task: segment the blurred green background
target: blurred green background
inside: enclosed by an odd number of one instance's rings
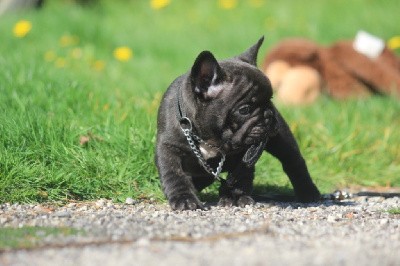
[[[266,39],[260,51],[259,63],[273,45],[287,37],[304,37],[325,45],[344,39],[352,39],[360,28],[386,40],[399,34],[398,1],[348,0],[311,1],[227,0],[186,1],[182,0],[88,1],[84,4],[73,1],[49,0],[41,8],[6,12],[0,18],[0,202],[27,202],[85,200],[104,198],[124,201],[126,197],[163,199],[153,161],[157,110],[162,93],[175,78],[189,69],[198,53],[210,49],[220,60],[238,54],[264,35]],[[322,96],[315,104],[305,107],[288,107],[277,104],[293,130],[316,184],[324,192],[350,186],[400,186],[400,106],[398,100],[388,97],[373,97],[363,100],[336,101]],[[277,161],[267,154],[263,156],[257,166],[257,193],[277,192],[291,194],[291,186]],[[216,194],[216,188],[209,188],[204,194]]]

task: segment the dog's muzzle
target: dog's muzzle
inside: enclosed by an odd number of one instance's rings
[[[278,125],[277,120],[272,110],[266,110],[264,113],[264,117],[265,119],[263,124],[255,127],[248,136],[251,137],[260,138],[259,134],[262,133],[261,141],[253,144],[247,150],[242,160],[248,167],[252,167],[258,160],[261,156],[265,148],[270,137],[275,136],[278,132]]]

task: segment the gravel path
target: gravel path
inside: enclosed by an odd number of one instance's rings
[[[195,211],[173,212],[165,205],[130,201],[131,204],[115,204],[105,200],[89,203],[73,203],[60,207],[55,207],[40,205],[0,205],[0,227],[42,226],[73,227],[87,231],[85,235],[72,236],[61,238],[48,237],[44,239],[44,246],[29,250],[3,251],[0,255],[0,265],[196,265],[381,265],[400,265],[400,214],[390,214],[388,210],[400,207],[400,198],[359,197],[337,203],[329,201],[320,204],[258,203],[254,206],[243,208],[222,208],[212,206],[209,211]]]

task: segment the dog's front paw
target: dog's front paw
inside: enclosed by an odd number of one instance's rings
[[[237,204],[238,206],[243,208],[244,207],[247,205],[254,205],[255,203],[254,199],[252,197],[245,195],[242,196],[241,195],[237,201]]]
[[[235,203],[233,199],[229,197],[224,197],[226,196],[222,197],[221,197],[218,203],[218,206],[223,207],[230,207],[234,206]]]
[[[246,195],[242,195],[235,199],[231,197],[227,197],[225,196],[220,198],[219,203],[218,201],[218,206],[225,207],[231,207],[233,206],[244,207],[247,205],[254,205],[255,203],[255,202],[251,197]]]
[[[188,194],[184,194],[186,195],[181,195],[174,197],[172,197],[169,201],[171,208],[178,211],[187,210],[205,209],[205,208],[202,203],[198,200],[196,196]]]

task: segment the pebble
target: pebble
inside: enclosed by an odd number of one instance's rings
[[[4,223],[8,222],[9,218],[7,217],[0,217],[0,224],[6,224]]]
[[[101,208],[106,205],[106,200],[105,199],[101,199],[97,201],[96,201],[95,205],[97,208]]]
[[[131,205],[135,203],[135,200],[129,197],[127,199],[126,197],[125,203],[129,205]]]
[[[71,213],[68,211],[59,211],[52,214],[53,217],[66,218],[71,217]]]
[[[379,225],[385,225],[389,223],[389,219],[383,219],[382,220],[381,219],[379,223],[381,224]]]
[[[81,207],[77,210],[80,212],[84,212],[89,210],[87,209],[89,209],[87,205],[85,205]]]

